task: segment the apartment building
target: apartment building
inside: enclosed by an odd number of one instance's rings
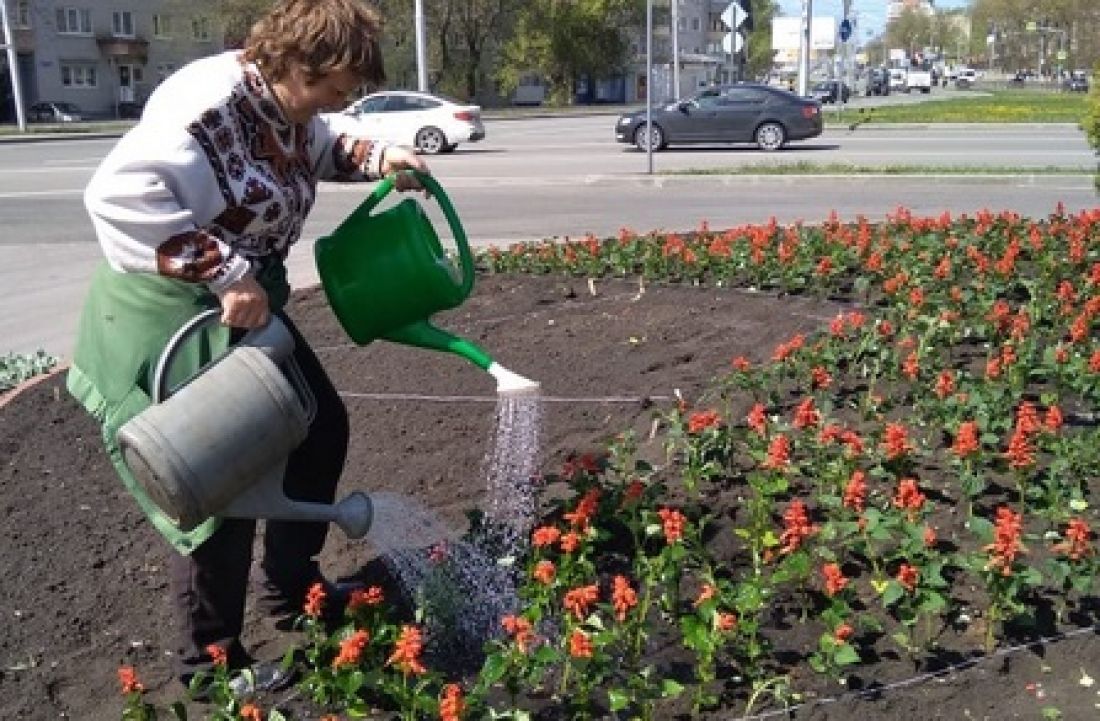
[[[214,16],[180,0],[6,0],[24,105],[43,100],[73,102],[91,117],[115,117],[135,104],[141,104],[163,79],[187,61],[222,50],[223,40]],[[0,119],[12,120],[13,114],[7,56],[0,57]]]

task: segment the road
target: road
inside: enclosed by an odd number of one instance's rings
[[[486,141],[461,147],[453,155],[430,158],[431,166],[454,202],[472,242],[479,246],[555,236],[614,235],[620,228],[685,230],[706,221],[714,228],[777,218],[780,222],[819,221],[835,210],[842,219],[881,218],[899,206],[927,215],[1007,209],[1033,216],[1044,216],[1060,201],[1073,211],[1097,204],[1091,176],[1034,174],[919,177],[758,175],[752,168],[765,163],[847,163],[863,166],[914,165],[931,166],[1096,169],[1096,161],[1081,132],[1072,126],[941,127],[828,129],[822,137],[770,155],[745,146],[680,149],[653,154],[655,175],[647,175],[647,155],[613,141],[614,116],[489,121]],[[31,352],[39,347],[65,357],[71,350],[77,315],[90,270],[100,256],[81,203],[81,191],[97,164],[114,142],[111,138],[26,143],[0,143],[0,285],[0,352]],[[302,246],[331,230],[362,199],[364,185],[323,184],[320,201],[305,229]],[[290,263],[292,281],[299,286],[317,281],[308,247],[296,249]],[[696,168],[740,168],[742,175],[666,175]]]

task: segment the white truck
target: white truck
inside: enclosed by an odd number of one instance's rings
[[[923,93],[927,94],[931,92],[933,82],[932,77],[932,65],[930,61],[925,60],[918,58],[912,58],[907,69],[906,92],[910,92],[917,90]]]

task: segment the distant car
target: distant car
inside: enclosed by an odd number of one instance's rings
[[[908,84],[908,74],[906,70],[901,68],[894,68],[889,70],[888,77],[888,87],[891,92],[903,92],[907,90]]]
[[[27,119],[32,122],[42,122],[65,123],[81,121],[83,118],[83,114],[79,107],[69,102],[59,102],[43,101],[32,104],[27,110]]]
[[[884,96],[889,95],[890,91],[889,84],[889,73],[884,69],[874,69],[868,72],[867,81],[866,96]]]
[[[1027,74],[1023,71],[1017,71],[1012,78],[1009,79],[1009,84],[1015,86],[1022,86],[1026,84],[1027,78]]]
[[[789,141],[816,137],[822,133],[821,105],[816,99],[800,97],[792,92],[758,83],[740,83],[709,88],[689,99],[652,108],[652,127],[647,129],[645,109],[622,114],[616,122],[615,133],[617,142],[634,144],[639,150],[660,150],[669,145],[708,143],[755,143],[761,150],[772,151],[780,149]]]
[[[956,87],[960,89],[966,89],[972,87],[977,80],[979,76],[978,72],[971,68],[959,68],[956,73]]]
[[[850,96],[850,88],[844,83],[837,80],[827,80],[816,83],[811,90],[811,95],[819,100],[823,103],[847,103]]]
[[[1067,90],[1073,92],[1089,92],[1089,85],[1087,73],[1082,70],[1075,70],[1063,81],[1063,87]]]
[[[460,143],[475,142],[485,138],[485,129],[482,122],[480,106],[463,104],[445,97],[421,92],[393,90],[370,94],[350,105],[343,113],[356,119],[367,136],[413,147],[424,154],[448,153],[453,151]]]

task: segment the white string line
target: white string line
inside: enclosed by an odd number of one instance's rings
[[[476,402],[495,403],[499,402],[501,396],[496,395],[488,396],[460,395],[438,395],[395,393],[364,393],[345,391],[337,391],[342,398],[377,400],[398,400],[440,402]],[[676,400],[675,396],[667,395],[586,397],[548,396],[535,396],[540,402],[559,403],[625,403],[629,404],[659,401],[669,401]]]
[[[748,716],[740,716],[738,721],[760,721],[781,716],[787,716],[791,713],[803,709],[812,708],[846,700],[850,698],[861,698],[875,696],[891,690],[910,686],[976,666],[995,659],[1014,654],[1027,649],[1048,644],[1053,644],[1087,634],[1100,632],[1100,624],[1072,630],[1049,637],[1042,637],[1036,640],[996,650],[992,653],[963,661],[933,672],[928,672],[877,687],[846,692],[835,696],[806,702],[796,705]]]

